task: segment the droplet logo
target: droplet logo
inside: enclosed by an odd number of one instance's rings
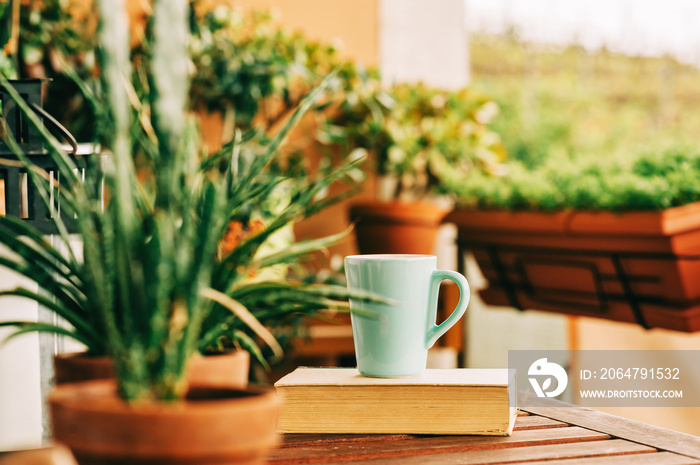
[[[552,362],[548,362],[547,358],[542,358],[535,361],[528,370],[529,380],[538,397],[555,397],[559,395],[565,390],[568,383],[568,376],[563,367],[556,363]],[[553,377],[557,382],[556,387],[550,390]],[[542,379],[542,384],[539,383],[539,379]]]

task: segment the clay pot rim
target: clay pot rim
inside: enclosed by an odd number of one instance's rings
[[[597,211],[570,209],[550,211],[456,208],[444,218],[444,222],[453,223],[473,231],[520,231],[530,233],[550,232],[560,234],[568,234],[627,235],[640,236],[649,235],[672,236],[700,229],[700,201],[684,205],[659,210],[627,211],[616,212],[603,210]]]
[[[258,386],[242,389],[202,385],[191,385],[189,397],[176,401],[140,401],[132,403],[127,402],[118,395],[116,381],[112,379],[101,379],[74,383],[66,383],[55,387],[49,395],[49,403],[62,406],[75,411],[86,412],[98,412],[109,415],[137,414],[144,417],[170,415],[174,417],[190,414],[194,415],[205,414],[218,411],[225,407],[221,404],[230,405],[240,400],[245,400],[251,407],[272,402],[279,404],[280,400],[274,388]],[[204,393],[216,393],[211,396],[205,396]]]
[[[66,352],[53,355],[55,359],[69,360],[78,359],[100,363],[111,360],[111,355],[95,355],[91,354],[87,351],[78,351],[74,352]],[[250,357],[249,352],[244,349],[232,348],[227,348],[220,352],[208,352],[204,354],[197,352],[191,356],[195,358],[229,356],[237,358],[240,357]]]
[[[370,201],[354,203],[349,208],[350,217],[355,220],[388,223],[403,223],[407,221],[411,223],[429,225],[439,225],[443,219],[451,210],[439,204],[418,200],[416,201],[392,201],[388,202],[376,201]]]
[[[385,261],[423,261],[436,259],[436,255],[432,254],[421,254],[399,253],[394,254],[390,253],[373,253],[371,254],[361,254],[347,255],[344,259],[355,260],[360,260],[364,261],[368,260]]]

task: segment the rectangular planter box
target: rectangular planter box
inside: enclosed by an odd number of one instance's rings
[[[457,225],[460,250],[471,250],[490,286],[481,293],[485,302],[492,305],[507,305],[522,309],[534,309],[638,323],[645,327],[659,327],[682,331],[700,331],[700,202],[657,212],[601,213],[571,211],[553,213],[455,210],[444,220]]]

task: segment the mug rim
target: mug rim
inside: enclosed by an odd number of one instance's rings
[[[401,261],[418,260],[437,258],[437,255],[423,254],[358,254],[354,255],[350,255],[345,257],[346,260],[357,260],[378,261],[401,260]]]

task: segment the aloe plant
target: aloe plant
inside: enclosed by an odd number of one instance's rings
[[[258,249],[270,236],[297,219],[316,212],[337,199],[324,197],[326,187],[356,169],[358,160],[298,190],[293,200],[262,230],[222,255],[220,244],[232,220],[271,193],[284,178],[270,175],[268,168],[290,128],[313,103],[333,74],[307,95],[283,129],[250,159],[241,155],[253,137],[239,133],[236,139],[210,158],[200,149],[197,126],[187,112],[188,73],[187,68],[188,5],[185,1],[156,1],[153,5],[149,58],[131,73],[127,21],[121,2],[99,1],[101,85],[99,95],[82,86],[98,117],[104,155],[84,162],[85,178],[78,177],[76,161],[70,158],[3,77],[0,81],[44,138],[61,180],[58,190],[63,217],[73,217],[83,247],[80,257],[67,246],[70,238],[61,215],[53,218],[59,232],[57,247],[50,244],[38,232],[18,219],[0,217],[0,240],[16,252],[0,259],[0,264],[38,282],[41,292],[20,288],[2,293],[33,299],[69,321],[71,328],[21,321],[2,323],[17,328],[13,336],[36,330],[66,334],[84,343],[92,352],[110,354],[115,361],[119,391],[126,400],[154,399],[171,400],[182,398],[186,389],[184,378],[188,359],[193,353],[219,343],[222,338],[237,339],[254,350],[255,342],[244,330],[253,331],[273,347],[276,343],[265,327],[290,314],[318,311],[323,308],[345,307],[346,289],[332,286],[306,286],[285,281],[261,282],[250,279],[251,272],[297,260],[299,256],[332,243],[337,237],[299,243],[278,254],[259,256]],[[45,203],[51,201],[47,177],[10,137],[7,143],[27,169]],[[103,202],[102,184],[108,194]]]

